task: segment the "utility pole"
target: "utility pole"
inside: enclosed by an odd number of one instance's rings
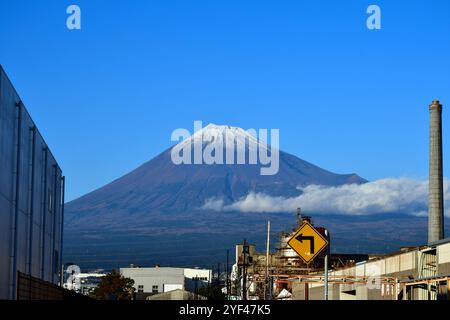
[[[227,249],[226,266],[226,284],[227,300],[229,300],[230,294],[229,276],[229,250]]]
[[[267,233],[266,252],[266,271],[265,278],[264,295],[264,299],[267,299],[267,294],[269,282],[269,259],[270,241],[270,221],[268,221],[267,229]]]
[[[270,277],[269,275],[268,282],[268,300],[272,300],[273,298],[273,277]]]
[[[219,261],[217,268],[217,285],[220,286],[220,263]]]
[[[309,284],[307,281],[305,284],[305,300],[309,301],[307,300],[309,300]]]
[[[246,301],[247,299],[247,255],[249,252],[249,247],[246,239],[244,239],[243,250],[243,275],[242,294],[242,300]]]
[[[208,285],[207,289],[208,287],[208,291],[209,293],[211,286],[212,288],[212,282],[213,272],[213,268],[215,267],[211,267],[211,270],[208,271]]]

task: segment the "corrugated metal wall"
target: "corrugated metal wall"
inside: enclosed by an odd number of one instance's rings
[[[0,299],[6,299],[15,297],[17,271],[57,284],[60,266],[62,226],[62,193],[61,170],[24,106],[14,88],[0,65],[0,245]]]

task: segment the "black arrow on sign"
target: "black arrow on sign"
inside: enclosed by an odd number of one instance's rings
[[[303,236],[303,235],[301,232],[295,239],[302,243],[303,243],[303,240],[309,240],[310,242],[310,253],[313,254],[314,254],[314,237],[312,236]]]

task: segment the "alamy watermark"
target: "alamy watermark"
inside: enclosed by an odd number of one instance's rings
[[[65,284],[64,285],[65,288],[71,290],[75,290],[80,287],[81,284],[80,279],[78,276],[81,272],[80,266],[76,265],[69,265],[65,272],[69,275],[66,280]]]
[[[377,265],[372,264],[368,264],[367,266],[366,264],[366,275],[368,276],[366,285],[367,289],[371,290],[372,289],[380,289],[381,287],[381,270],[379,266]]]
[[[175,129],[172,133],[171,138],[172,141],[181,142],[171,149],[171,160],[176,165],[240,165],[244,164],[257,165],[261,165],[260,172],[261,175],[274,175],[278,173],[279,167],[279,129],[261,129],[257,130],[253,129],[244,130],[236,127],[210,125],[203,129],[202,121],[194,121],[194,132],[193,136],[189,130],[182,128]],[[270,130],[270,145],[268,142]]]
[[[81,30],[81,7],[75,4],[73,4],[67,7],[66,12],[69,16],[67,17],[66,22],[67,29],[72,30]],[[366,13],[370,15],[369,16],[366,21],[366,25],[369,30],[381,30],[381,9],[377,4],[372,4],[367,7]]]
[[[369,5],[366,11],[368,15],[369,13],[370,15],[366,21],[366,25],[369,30],[380,30],[381,28],[381,8],[377,5]]]
[[[69,30],[81,30],[81,9],[78,5],[72,4],[67,7],[66,12],[69,15],[66,20],[66,25]],[[381,30],[381,8],[377,5],[373,4],[368,6],[366,12],[369,16],[366,21],[366,25],[369,30]]]
[[[66,12],[69,15],[66,20],[66,25],[69,30],[80,30],[81,28],[81,10],[79,6],[77,5],[71,5],[67,7]]]

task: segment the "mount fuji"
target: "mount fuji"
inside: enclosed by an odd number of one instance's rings
[[[231,140],[237,147],[236,152],[250,153],[248,141],[255,141],[255,137],[241,128],[210,124],[126,175],[94,191],[66,204],[65,215],[65,259],[89,268],[100,267],[118,267],[133,263],[137,264],[204,265],[222,255],[226,248],[230,249],[245,236],[256,242],[264,239],[264,225],[269,218],[280,230],[293,227],[295,210],[273,214],[262,213],[220,212],[205,209],[204,205],[210,199],[222,199],[225,204],[230,204],[254,192],[273,196],[290,197],[299,195],[302,187],[312,184],[330,186],[336,186],[353,183],[366,183],[364,179],[355,174],[337,174],[323,169],[286,152],[279,151],[279,171],[273,175],[260,175],[260,165],[250,164],[174,164],[171,155],[174,147],[180,149],[187,144],[198,142],[201,136],[201,147],[203,151],[211,141],[223,140],[225,149]],[[261,148],[269,146],[255,142]]]
[[[208,147],[211,141],[223,140],[224,156],[228,151],[237,153],[236,148],[228,149],[231,143],[236,142],[237,149],[245,148],[242,153],[247,155],[250,153],[248,141],[252,142],[260,148],[269,148],[268,144],[263,144],[252,135],[240,128],[210,124],[187,139],[168,149],[153,159],[124,176],[66,205],[66,220],[71,227],[87,227],[95,220],[93,226],[106,225],[111,228],[151,221],[156,213],[169,214],[183,214],[201,209],[207,200],[213,198],[222,198],[226,204],[232,203],[254,191],[272,196],[292,197],[301,194],[299,188],[312,184],[330,186],[335,186],[352,183],[365,183],[364,179],[355,174],[336,174],[325,170],[285,152],[279,151],[279,172],[274,175],[261,175],[259,164],[220,164],[174,164],[171,157],[172,149],[200,143],[203,150]]]

